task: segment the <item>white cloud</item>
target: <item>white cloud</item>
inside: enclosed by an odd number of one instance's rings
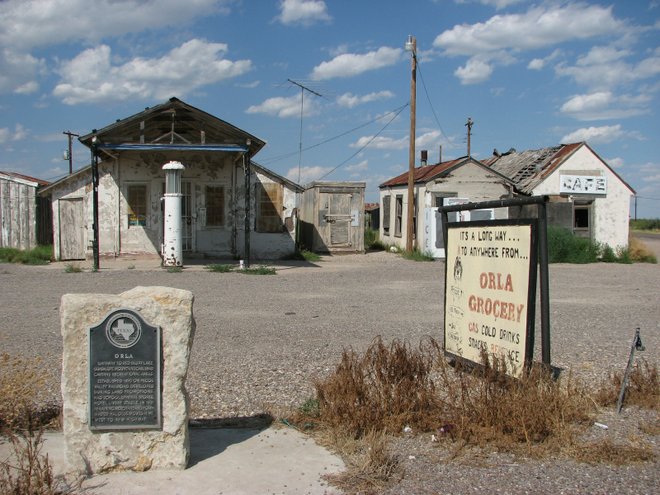
[[[365,54],[353,54],[347,53],[341,54],[329,61],[323,62],[312,70],[312,78],[316,80],[324,80],[339,77],[350,77],[358,75],[368,71],[374,70],[393,65],[401,59],[403,50],[399,48],[382,47],[375,51],[371,51]]]
[[[601,35],[610,35],[613,31],[624,29],[624,24],[612,17],[612,7],[604,7],[579,3],[575,4],[534,7],[523,14],[496,15],[484,23],[459,25],[438,35],[434,41],[434,46],[444,49],[446,55],[464,55],[471,56],[495,51],[512,49],[517,50],[528,50],[541,48],[568,41],[586,39]]]
[[[456,0],[456,3],[462,4],[469,3],[473,3],[477,1],[483,5],[492,6],[499,10],[513,4],[519,3],[526,0]]]
[[[326,3],[322,0],[282,0],[280,3],[280,15],[276,18],[284,25],[301,24],[307,26],[311,25],[317,22],[329,22],[332,18],[328,13]]]
[[[634,95],[622,95],[618,96],[609,91],[602,91],[591,93],[572,96],[561,106],[560,111],[573,117],[579,120],[595,120],[619,118],[624,118],[649,113],[648,104],[651,100],[651,96],[647,94]]]
[[[28,94],[38,90],[38,84],[35,80],[45,69],[45,60],[37,58],[29,54],[16,51],[12,48],[5,48],[0,50],[0,93],[13,92],[19,94]]]
[[[614,32],[625,32],[626,25],[612,16],[612,8],[579,3],[562,5],[546,4],[530,8],[527,12],[520,14],[495,15],[483,23],[455,25],[452,29],[444,31],[435,38],[433,45],[443,50],[444,55],[471,57],[466,64],[455,71],[455,75],[460,78],[463,84],[470,84],[482,82],[489,78],[493,68],[491,62],[510,63],[514,54],[529,50],[534,50],[570,41],[589,39],[598,36],[610,35]],[[548,61],[536,58],[530,63],[529,68],[538,69]]]
[[[188,0],[184,1],[158,0],[7,0],[0,2],[0,46],[11,46],[20,51],[24,52],[36,47],[51,46],[66,42],[80,40],[95,42],[107,37],[115,37],[130,33],[143,32],[145,28],[156,29],[172,25],[179,26],[197,17],[209,15],[209,13],[227,13],[228,0]]]
[[[303,184],[319,179],[325,175],[332,171],[333,167],[310,166],[300,167],[300,181],[298,178],[299,171],[298,167],[290,168],[286,175],[287,179]]]
[[[625,163],[623,158],[619,157],[616,157],[608,159],[607,158],[606,162],[609,166],[615,169],[618,169],[623,167]]]
[[[196,88],[238,76],[250,70],[252,63],[248,60],[231,61],[223,58],[227,51],[227,44],[211,43],[198,39],[192,39],[159,58],[150,59],[139,57],[120,65],[113,65],[110,46],[102,45],[84,51],[71,60],[63,62],[58,69],[61,79],[53,91],[54,95],[61,98],[64,103],[71,105],[81,103],[124,100],[131,98],[165,98],[173,96],[182,96]]]
[[[391,98],[395,95],[390,91],[382,91],[378,92],[373,92],[362,96],[354,95],[350,92],[342,95],[337,98],[337,103],[341,106],[351,108],[366,103]]]
[[[269,98],[260,104],[250,106],[245,112],[252,114],[265,114],[282,118],[293,117],[299,117],[301,108],[301,100],[299,95],[287,97],[277,97]],[[306,116],[316,115],[318,112],[317,104],[312,99],[305,99],[303,107],[303,115]]]
[[[642,139],[637,132],[623,131],[621,124],[616,124],[618,125],[581,128],[562,137],[561,140],[562,143],[572,143],[585,141],[591,144],[603,144],[624,138]]]
[[[18,123],[14,127],[13,132],[9,127],[0,128],[0,144],[6,144],[4,143],[14,142],[26,139],[29,133],[22,124]]]
[[[349,145],[354,148],[361,148],[368,145],[369,149],[394,150],[401,150],[409,147],[409,139],[407,136],[400,139],[393,139],[389,137],[379,136],[364,136],[359,138],[356,142]]]
[[[465,66],[457,68],[453,74],[458,77],[463,85],[476,84],[487,80],[491,75],[493,71],[492,65],[474,57],[469,59]]]
[[[368,170],[368,160],[364,160],[356,164],[344,167],[345,170],[349,172],[363,172]]]
[[[439,146],[444,140],[441,132],[437,130],[433,130],[422,134],[416,137],[415,141],[415,145],[417,150],[426,149]]]
[[[550,54],[546,57],[542,58],[535,58],[531,60],[528,64],[527,68],[531,70],[540,70],[545,67],[548,63],[552,61],[561,55],[561,50],[557,49]]]
[[[610,47],[593,47],[586,55],[579,58],[574,66],[559,63],[555,68],[556,73],[561,76],[571,77],[579,84],[583,85],[593,90],[610,90],[624,84],[654,77],[660,74],[660,53],[654,52],[651,56],[636,63],[630,63],[625,60],[631,52]]]

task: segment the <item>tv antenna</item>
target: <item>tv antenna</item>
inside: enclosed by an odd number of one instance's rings
[[[302,141],[303,125],[304,103],[304,92],[307,91],[319,97],[322,97],[322,95],[315,91],[307,87],[302,84],[297,82],[290,79],[286,79],[291,83],[301,88],[301,98],[300,121],[299,151],[298,177],[297,182],[299,185],[301,178],[302,150]]]

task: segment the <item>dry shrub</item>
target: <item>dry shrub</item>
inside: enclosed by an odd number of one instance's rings
[[[650,365],[646,360],[642,359],[631,371],[629,375],[628,384],[624,397],[624,404],[638,406],[644,408],[656,410],[660,409],[660,382],[658,372],[657,364]],[[594,394],[594,399],[599,405],[606,406],[611,406],[617,404],[623,380],[624,372],[613,372],[608,378],[604,380],[596,390]]]
[[[40,358],[29,359],[11,356],[4,352],[0,357],[0,427],[12,429],[28,429],[28,428],[48,425],[56,419],[59,414],[59,407],[53,404],[43,404],[41,399],[46,389],[46,384],[43,371],[38,370],[41,364]]]
[[[438,422],[438,397],[431,374],[438,350],[437,344],[431,340],[421,343],[417,350],[412,350],[408,344],[394,340],[388,348],[378,337],[361,357],[352,350],[344,350],[339,366],[331,376],[315,384],[319,406],[320,422],[335,427],[340,427],[357,438],[372,430],[397,432],[407,425],[421,429],[428,429]]]
[[[561,443],[572,436],[577,425],[589,423],[592,418],[590,412],[593,408],[582,386],[569,376],[564,380],[555,380],[550,370],[542,366],[535,366],[517,380],[506,375],[506,364],[503,360],[491,357],[491,363],[485,360],[482,368],[476,369],[471,373],[455,373],[453,369],[446,365],[440,367],[440,376],[443,383],[445,424],[440,432],[453,439],[459,439],[468,444],[493,447],[504,450],[516,450],[521,446],[528,447]]]
[[[657,263],[657,259],[655,255],[645,243],[640,239],[634,236],[630,236],[628,249],[629,255],[631,260],[638,262]]]
[[[323,443],[331,445],[343,458],[347,469],[340,473],[326,476],[327,480],[347,493],[359,493],[363,494],[378,493],[385,487],[402,477],[400,460],[389,452],[387,434],[371,430],[358,439],[352,435],[348,435],[338,429],[331,429],[326,431]]]
[[[627,465],[633,463],[637,463],[651,461],[655,459],[655,455],[649,445],[639,445],[641,446],[615,443],[607,439],[598,442],[581,445],[575,445],[566,448],[567,452],[575,459],[580,462],[592,464],[604,463],[614,465]]]

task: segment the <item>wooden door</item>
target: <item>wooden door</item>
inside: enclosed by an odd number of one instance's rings
[[[352,195],[345,193],[321,193],[321,204],[327,206],[324,216],[326,227],[323,233],[323,241],[328,248],[349,247],[352,245],[352,226],[351,201]]]
[[[83,198],[59,199],[59,228],[60,260],[76,260],[85,259],[86,250],[85,239],[84,203]]]

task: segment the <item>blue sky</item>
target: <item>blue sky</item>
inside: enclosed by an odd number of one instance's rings
[[[660,0],[560,1],[492,0],[325,0],[5,0],[0,3],[0,168],[53,181],[69,170],[63,155],[68,143],[63,131],[84,134],[175,96],[267,141],[255,161],[302,184],[318,179],[367,181],[367,201],[377,201],[378,184],[407,170],[411,58],[403,47],[409,33],[416,37],[418,56],[416,150],[429,149],[429,162],[436,163],[441,145],[444,160],[466,155],[466,120],[472,117],[472,155],[484,159],[497,150],[540,148],[566,142],[585,141],[637,191],[639,218],[660,218]],[[89,163],[89,151],[77,143],[73,149],[74,170]],[[291,80],[315,92],[304,91]]]

